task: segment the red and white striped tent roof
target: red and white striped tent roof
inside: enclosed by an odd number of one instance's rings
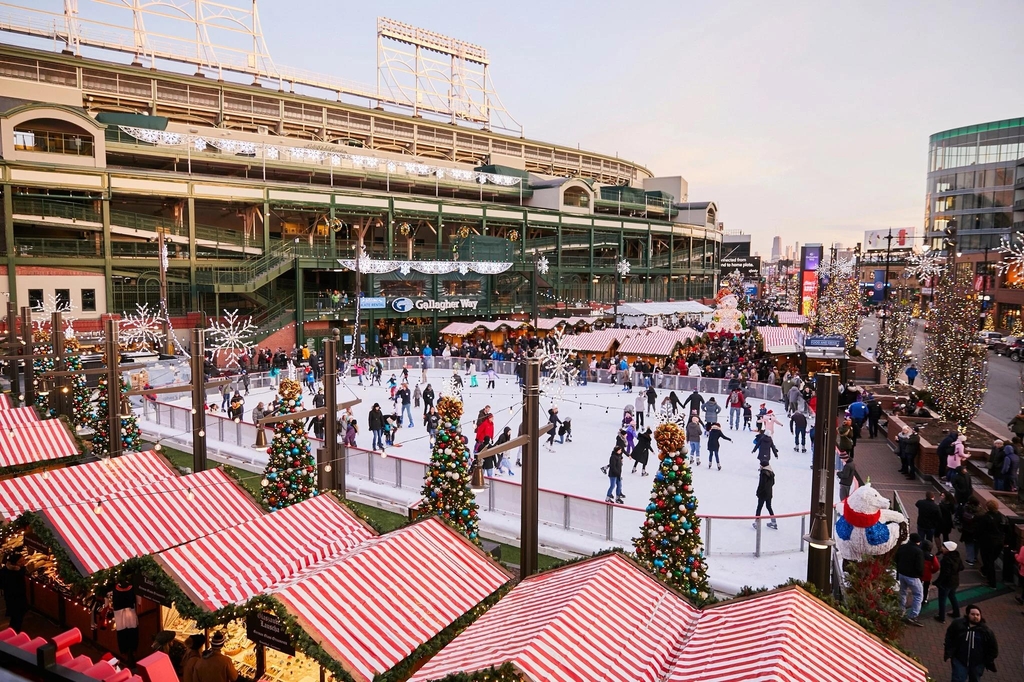
[[[881,680],[905,682],[925,682],[928,671],[800,588],[792,587],[712,606],[703,610],[699,622],[665,679],[669,682],[726,682],[820,680],[835,682],[873,682]]]
[[[242,603],[320,562],[348,551],[365,540],[374,537],[374,533],[331,495],[324,494],[163,552],[154,558],[195,603],[214,611],[232,603]]]
[[[434,516],[382,536],[365,541],[350,552],[317,565],[272,592],[297,619],[301,626],[359,682],[369,682],[377,674],[389,670],[509,580],[510,576],[478,548]]]
[[[618,349],[619,354],[643,356],[669,356],[678,344],[683,344],[700,335],[697,331],[687,327],[679,330],[668,330],[659,327],[642,329],[635,335],[624,341]]]
[[[790,311],[776,311],[776,317],[780,325],[806,325],[809,321],[807,317],[796,312]]]
[[[61,421],[54,419],[0,428],[0,468],[62,459],[80,454],[77,443]]]
[[[162,479],[176,477],[175,472],[163,457],[152,451],[147,451],[56,470],[31,474],[0,481],[0,519],[11,521],[28,511],[38,511],[49,506],[61,506],[83,501],[94,501],[112,493],[146,485]]]
[[[446,335],[463,336],[472,332],[479,328],[479,325],[475,323],[457,322],[451,322],[439,331],[441,334]]]
[[[800,328],[792,327],[758,326],[757,331],[762,339],[765,352],[773,354],[790,354],[802,352],[804,333]]]
[[[219,468],[184,476],[162,479],[147,485],[108,493],[99,497],[46,508],[41,513],[80,572],[85,575],[113,567],[128,559],[157,553],[261,516],[263,512],[232,478]]]
[[[582,323],[591,324],[595,322],[599,318],[574,316],[576,317],[567,317],[541,318],[537,320],[537,330],[551,330],[562,324],[570,326],[575,326]]]
[[[614,553],[536,575],[520,583],[497,604],[472,624],[412,677],[411,682],[435,680],[457,672],[473,672],[510,662],[531,681],[564,681],[597,680],[631,682],[659,681],[671,664],[681,637],[697,620],[701,612],[619,554]]]
[[[562,349],[580,352],[603,353],[609,352],[614,344],[620,344],[628,338],[636,334],[636,330],[614,329],[605,329],[566,336],[562,343]]]
[[[10,396],[6,393],[0,393],[0,411],[10,410],[14,407],[10,399]]]
[[[0,428],[4,429],[8,429],[14,426],[20,425],[37,423],[41,421],[35,408],[30,406],[0,410]]]
[[[508,327],[511,329],[518,329],[524,326],[533,326],[528,323],[529,322],[512,320],[500,320],[489,321],[478,321],[475,326],[484,328],[490,331],[496,331],[502,327]]]
[[[623,556],[613,553],[526,579],[416,672],[409,682],[429,682],[457,672],[469,673],[510,663],[527,679],[533,682],[599,680],[606,682],[794,682],[827,680],[831,682],[925,681],[927,671],[796,586],[698,610]]]

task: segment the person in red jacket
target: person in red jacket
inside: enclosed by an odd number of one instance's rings
[[[487,413],[477,426],[475,434],[475,438],[478,450],[480,445],[486,438],[490,443],[494,438],[494,417],[492,413]]]
[[[928,596],[932,578],[940,569],[940,561],[932,552],[933,548],[931,542],[924,540],[921,544],[921,548],[924,554],[924,569],[922,577],[923,598],[922,607],[928,603]]]

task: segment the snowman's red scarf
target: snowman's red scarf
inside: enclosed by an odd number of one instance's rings
[[[881,511],[877,510],[872,513],[862,513],[857,511],[852,508],[844,501],[842,515],[845,520],[851,525],[858,528],[867,528],[876,524],[880,519]]]

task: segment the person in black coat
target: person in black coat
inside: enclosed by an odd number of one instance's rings
[[[879,434],[879,421],[883,413],[882,407],[879,401],[872,396],[867,403],[867,417],[869,429],[869,436],[873,439]]]
[[[971,498],[973,491],[973,486],[971,478],[966,467],[962,465],[957,469],[957,473],[952,482],[953,489],[956,502],[961,505],[965,504]]]
[[[945,635],[943,659],[951,661],[953,680],[980,680],[985,669],[996,672],[995,660],[998,656],[998,645],[995,635],[985,622],[979,607],[972,604],[967,607],[965,617],[956,619],[948,628]]]
[[[934,619],[939,622],[945,622],[946,604],[947,598],[952,609],[952,615],[955,619],[960,617],[960,611],[956,593],[960,583],[960,574],[965,568],[964,564],[957,549],[957,543],[950,541],[946,541],[940,546],[942,553],[940,560],[940,568],[938,576],[933,578],[933,583],[938,589],[938,603],[939,613]]]
[[[374,403],[368,415],[368,427],[373,434],[373,444],[372,448],[375,452],[377,449],[384,450],[384,416],[378,402]]]
[[[948,541],[954,525],[954,517],[956,509],[956,503],[952,493],[947,491],[942,493],[942,497],[939,503],[939,507],[942,515],[942,519],[941,524],[938,529],[938,532],[941,536],[943,541]]]
[[[711,469],[713,459],[717,462],[718,471],[722,469],[719,456],[720,444],[720,440],[724,439],[731,442],[733,440],[722,432],[719,422],[712,423],[707,434],[708,439],[707,443],[708,453],[709,469]]]
[[[954,431],[945,436],[940,442],[937,447],[937,452],[939,473],[938,474],[940,478],[945,478],[947,470],[947,459],[949,455],[953,453],[954,448],[954,444],[958,436],[958,432]]]
[[[986,502],[986,512],[977,518],[975,526],[975,538],[982,562],[982,571],[990,587],[995,588],[997,584],[997,578],[995,568],[995,562],[1002,552],[1005,535],[1004,527],[1006,522],[1005,518],[998,510],[998,501],[991,499]]]
[[[622,469],[624,448],[617,445],[611,453],[607,467],[607,473],[609,480],[609,487],[606,496],[606,502],[611,502],[622,503],[624,498],[622,491]],[[616,495],[613,501],[613,490]]]
[[[653,413],[657,413],[656,404],[657,394],[653,385],[651,385],[646,389],[647,409],[647,414]]]
[[[5,559],[5,564],[0,571],[0,588],[3,592],[6,609],[6,614],[9,619],[9,627],[18,632],[22,632],[24,617],[29,608],[26,587],[26,572],[21,563],[22,556],[20,551],[12,551]]]
[[[705,400],[698,391],[695,389],[682,404],[682,408],[686,409],[688,406],[691,411],[695,411],[699,416]],[[670,393],[669,398],[673,408],[674,414],[677,410],[680,402],[674,391]]]
[[[942,511],[935,499],[935,493],[932,491],[928,491],[924,499],[917,501],[915,505],[918,511],[917,526],[917,531],[920,537],[924,540],[933,541],[936,534],[942,526]]]
[[[429,383],[428,383],[422,393],[423,404],[424,408],[424,417],[426,417],[429,412],[430,408],[434,406],[435,392]]]
[[[554,439],[557,434],[558,426],[563,422],[558,415],[558,407],[551,407],[548,412],[549,417],[548,422],[552,424],[552,428],[548,435],[547,445],[547,449],[553,450],[553,445]]]
[[[760,517],[762,509],[765,506],[770,516],[774,516],[774,512],[771,504],[775,479],[775,474],[768,463],[763,463],[759,471],[759,478],[756,493],[758,503],[757,505],[756,516]],[[767,524],[768,528],[777,529],[778,527],[776,521],[773,517]],[[756,529],[757,527],[757,520],[751,525]]]
[[[631,473],[636,473],[637,465],[641,465],[641,476],[649,476],[646,470],[652,446],[652,432],[649,427],[637,435],[637,442],[630,455],[634,462],[633,468]]]

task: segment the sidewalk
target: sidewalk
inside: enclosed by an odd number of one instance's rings
[[[962,574],[958,598],[962,610],[969,604],[977,604],[998,639],[1000,652],[997,661],[998,673],[986,671],[983,682],[998,682],[1024,679],[1024,609],[1014,601],[1014,595],[1021,594],[1018,586],[1006,587],[1000,582],[997,590],[989,589],[977,569],[968,567]],[[910,481],[898,473],[899,461],[885,439],[880,436],[875,439],[863,438],[858,440],[855,452],[856,467],[861,476],[890,500],[897,492],[910,522],[910,532],[916,528],[916,501],[923,498],[926,491],[936,489],[920,480]],[[920,619],[924,627],[907,626],[899,643],[919,658],[935,680],[948,680],[950,675],[950,664],[943,661],[943,645],[945,632],[951,621],[948,614],[944,625],[933,620],[937,614],[936,591],[933,586],[929,604],[923,608]],[[950,538],[959,543],[959,532],[954,529]]]

